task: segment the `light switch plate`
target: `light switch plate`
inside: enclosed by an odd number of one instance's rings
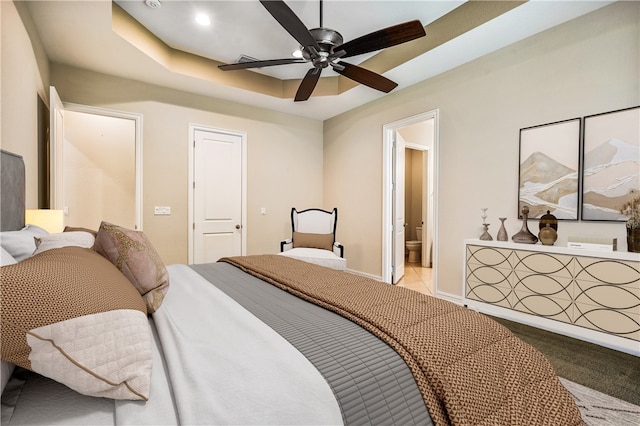
[[[171,207],[167,206],[155,206],[154,209],[154,215],[170,215],[171,213]]]

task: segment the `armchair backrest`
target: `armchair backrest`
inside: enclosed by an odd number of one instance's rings
[[[327,211],[320,209],[313,208],[300,211],[297,211],[296,208],[292,208],[291,215],[292,231],[295,232],[315,234],[334,234],[334,242],[337,222],[337,208],[335,208],[331,211]]]

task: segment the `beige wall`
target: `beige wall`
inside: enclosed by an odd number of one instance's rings
[[[174,90],[49,63],[24,4],[2,1],[0,5],[2,14],[1,147],[24,156],[27,170],[27,208],[37,208],[37,94],[48,100],[48,85],[56,85],[62,101],[143,114],[143,228],[166,263],[186,263],[188,259],[188,125],[195,124],[247,133],[248,171],[247,254],[278,252],[280,240],[290,237],[290,209],[322,206],[322,122]],[[172,216],[153,216],[154,205],[172,206]],[[258,213],[263,206],[268,213],[263,216]]]
[[[437,290],[441,295],[462,296],[463,239],[479,237],[481,230],[480,207],[488,207],[488,218],[494,237],[498,227],[498,215],[507,217],[506,226],[510,236],[519,230],[521,223],[517,218],[519,128],[634,106],[640,104],[640,2],[618,2],[610,6],[525,40],[433,78],[328,120],[324,123],[324,204],[337,206],[341,212],[339,228],[340,240],[344,244],[350,268],[377,276],[381,276],[382,158],[382,125],[434,109],[440,110],[439,166],[437,211],[439,219],[437,270]],[[622,250],[626,247],[624,224],[563,222],[559,226],[560,245],[572,235],[617,237]]]
[[[37,144],[37,103],[39,95],[48,104],[49,71],[46,56],[38,39],[31,41],[29,35],[35,33],[28,12],[24,15],[24,23],[20,16],[26,7],[24,3],[15,4],[9,1],[0,1],[1,28],[0,93],[1,97],[0,120],[0,148],[22,155],[25,161],[27,190],[26,207],[31,209],[38,208],[37,186],[38,182],[37,167],[38,163]]]
[[[247,133],[248,192],[247,233],[247,254],[277,253],[280,240],[290,237],[290,210],[292,206],[303,207],[321,206],[322,202],[322,122],[205,97],[152,85],[91,72],[57,64],[51,64],[51,80],[64,101],[143,115],[143,228],[166,263],[188,263],[188,133],[189,123]],[[171,216],[153,216],[153,206],[171,206]],[[266,207],[267,215],[260,215],[260,207]]]
[[[382,125],[436,108],[440,109],[439,196],[437,207],[439,218],[438,292],[461,296],[462,270],[462,240],[480,235],[480,207],[487,207],[493,233],[497,230],[498,216],[506,216],[510,236],[521,226],[516,216],[518,163],[518,132],[521,128],[640,104],[640,3],[622,1],[605,8],[369,104],[340,115],[324,123],[54,64],[50,68],[36,35],[28,16],[19,19],[24,5],[0,1],[2,25],[1,99],[1,148],[22,154],[27,162],[27,208],[37,207],[36,95],[45,97],[50,78],[65,101],[143,114],[144,229],[167,263],[187,262],[187,213],[188,127],[190,123],[248,132],[248,253],[276,252],[279,239],[289,236],[289,208],[317,205],[340,208],[337,239],[345,244],[350,269],[381,276]],[[624,226],[619,224],[561,222],[560,244],[570,235],[618,237],[624,250]],[[153,217],[153,205],[172,205],[172,216]],[[268,215],[259,216],[260,207],[267,207]]]

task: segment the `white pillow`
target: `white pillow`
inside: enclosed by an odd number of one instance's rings
[[[4,249],[18,262],[32,256],[36,248],[34,237],[38,237],[50,234],[44,229],[34,225],[26,225],[23,229],[16,231],[7,231],[0,233],[0,246]]]
[[[74,246],[86,248],[92,248],[96,239],[91,233],[82,231],[72,231],[70,232],[65,232],[38,237],[34,237],[36,248],[33,253],[34,255],[48,250],[70,246]]]
[[[17,263],[17,262],[10,253],[5,250],[4,248],[0,247],[0,266],[10,265],[13,264]]]

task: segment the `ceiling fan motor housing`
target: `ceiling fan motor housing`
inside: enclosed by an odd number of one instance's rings
[[[331,53],[333,53],[333,48],[343,44],[343,36],[338,32],[329,28],[314,28],[309,30],[312,35],[317,42],[320,48],[320,52],[315,52],[315,49],[310,49],[304,46],[301,46],[301,51],[304,58],[311,61],[314,66],[319,66],[324,68],[328,66],[330,62],[328,58]]]

